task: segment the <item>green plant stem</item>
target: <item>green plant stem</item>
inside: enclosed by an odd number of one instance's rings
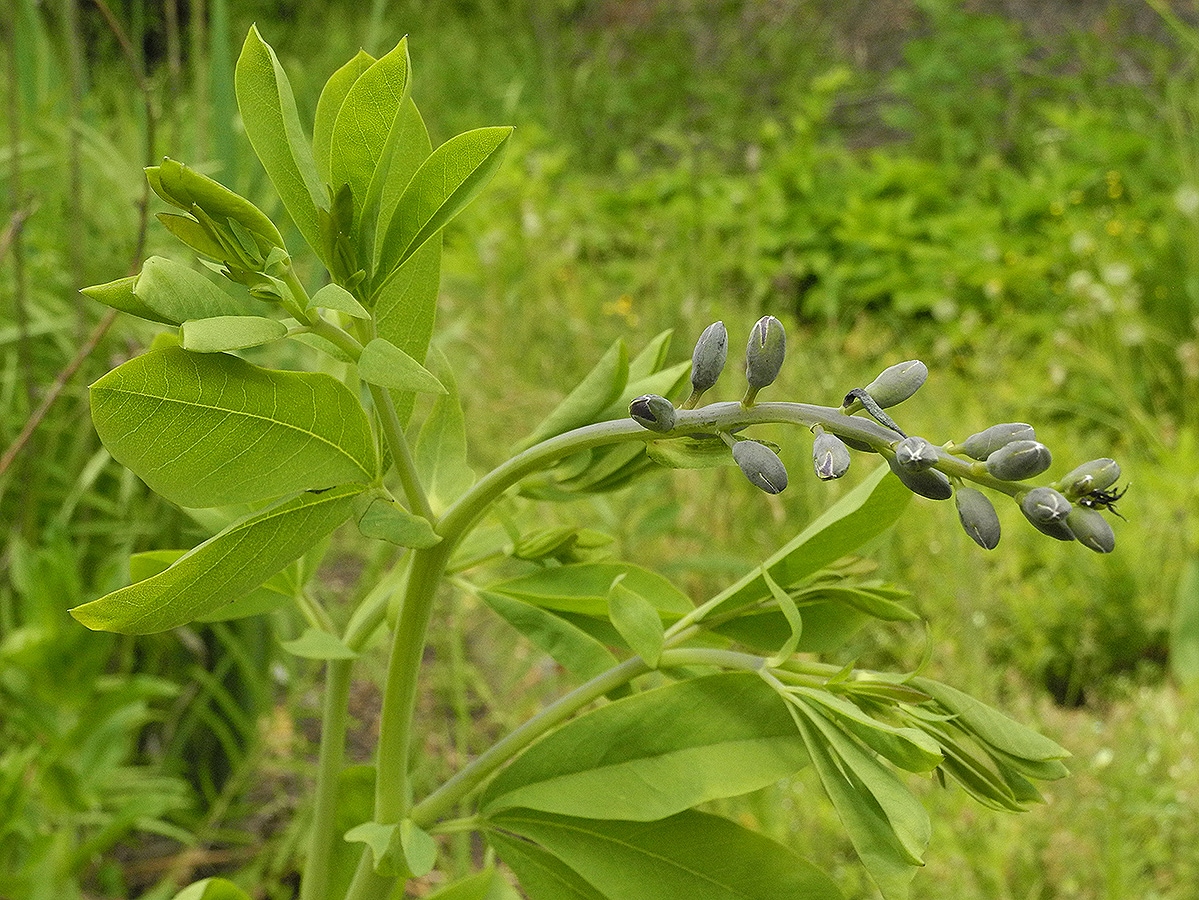
[[[324,900],[328,893],[330,859],[334,842],[339,837],[335,833],[335,820],[340,772],[344,763],[344,752],[348,721],[348,706],[351,682],[352,660],[339,659],[327,661],[315,802],[309,841],[309,849],[302,876],[300,900]]]
[[[426,493],[422,485],[391,395],[387,389],[376,385],[369,385],[369,389],[379,415],[380,424],[392,456],[404,493],[413,512],[432,522],[436,518]]]

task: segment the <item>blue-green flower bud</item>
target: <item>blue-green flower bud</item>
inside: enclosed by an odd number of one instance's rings
[[[674,427],[676,420],[676,410],[673,404],[666,398],[659,395],[648,394],[639,397],[631,401],[629,409],[631,417],[645,428],[657,432],[668,432]]]
[[[1034,440],[1016,440],[1002,446],[987,456],[985,464],[988,473],[998,479],[1005,481],[1017,481],[1036,476],[1047,470],[1051,464],[1052,458],[1050,451],[1046,446]]]
[[[708,390],[715,385],[724,367],[727,356],[727,331],[722,321],[717,321],[706,328],[696,343],[693,353],[691,381],[694,393],[698,394]]]
[[[1059,540],[1066,541],[1074,540],[1074,536],[1065,521],[1073,508],[1065,496],[1056,490],[1048,487],[1037,487],[1027,492],[1020,500],[1020,507],[1026,518],[1040,531]]]
[[[746,360],[746,376],[751,389],[756,390],[768,386],[776,379],[784,359],[786,347],[785,333],[782,323],[775,317],[768,315],[761,318],[752,329],[747,347]]]
[[[850,464],[850,455],[846,444],[834,434],[828,433],[818,426],[813,446],[813,460],[816,473],[821,480],[830,480],[839,478],[844,475]]]
[[[938,459],[937,448],[923,437],[906,437],[895,446],[895,462],[901,468],[910,472],[921,472],[932,468]]]
[[[1068,498],[1077,498],[1095,491],[1103,491],[1110,487],[1119,479],[1121,472],[1120,466],[1112,458],[1101,458],[1084,463],[1067,474],[1058,483]]]
[[[953,494],[953,488],[947,476],[939,470],[933,468],[916,471],[908,470],[899,465],[893,455],[887,455],[889,466],[903,484],[915,493],[933,500],[942,500],[949,499]]]
[[[970,487],[963,486],[956,489],[954,497],[960,521],[967,534],[984,549],[990,550],[995,548],[999,542],[1001,532],[999,519],[992,503],[981,491]]]
[[[1065,519],[1065,525],[1079,542],[1090,549],[1102,553],[1112,552],[1115,545],[1115,535],[1110,523],[1098,510],[1079,505],[1075,505]]]
[[[877,376],[865,389],[881,409],[897,405],[912,396],[923,384],[927,378],[928,370],[924,363],[918,360],[910,360],[890,366]]]
[[[777,454],[763,444],[752,440],[742,440],[733,445],[732,454],[739,467],[751,483],[767,493],[777,494],[786,488],[788,481],[786,469]]]
[[[986,460],[988,456],[1003,446],[1017,440],[1036,440],[1035,432],[1031,425],[1023,423],[1006,423],[993,426],[971,436],[954,448],[956,452],[962,453],[976,460]]]

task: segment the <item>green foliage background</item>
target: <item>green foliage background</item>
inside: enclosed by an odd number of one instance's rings
[[[275,4],[190,4],[173,26],[167,4],[113,3],[155,100],[148,116],[118,42],[95,7],[11,0],[2,13],[8,68],[0,165],[6,224],[28,215],[0,262],[0,446],[8,447],[101,314],[73,291],[130,269],[147,142],[231,184],[286,221],[238,126],[232,96],[232,52],[254,19],[279,52],[308,121],[324,78],[361,46],[378,53],[409,33],[420,101],[435,144],[464,129],[504,122],[518,127],[493,185],[447,233],[439,320],[467,411],[471,459],[496,464],[620,335],[636,346],[669,327],[681,348],[719,317],[739,341],[759,314],[779,315],[791,336],[777,395],[828,403],[898,359],[923,358],[933,377],[903,412],[907,431],[960,438],[995,421],[1029,420],[1062,460],[1114,455],[1131,483],[1112,556],[1051,546],[1003,509],[1004,544],[984,557],[943,510],[918,501],[875,553],[884,576],[910,589],[930,626],[870,630],[852,648],[861,660],[914,666],[931,643],[934,670],[1040,728],[1075,753],[1073,778],[1054,784],[1049,805],[1016,818],[980,813],[957,791],[927,790],[936,835],[917,890],[927,897],[1188,897],[1199,875],[1189,844],[1199,829],[1199,722],[1195,714],[1199,458],[1199,32],[1162,0],[1086,8],[1064,24],[1048,11],[1016,21],[947,0],[883,5],[693,0]],[[310,763],[311,667],[271,656],[267,632],[299,633],[286,616],[135,639],[82,633],[64,611],[123,584],[129,552],[194,544],[205,532],[109,459],[92,433],[83,388],[154,333],[125,318],[104,336],[0,484],[0,873],[0,897],[134,896],[163,881],[218,871],[285,887],[296,835],[273,824],[299,802]],[[845,490],[807,478],[809,446],[780,436],[793,484],[769,500],[723,471],[659,474],[630,492],[584,501],[627,558],[713,590]],[[427,776],[473,750],[470,728],[498,734],[553,691],[556,676],[480,607],[464,602],[439,632],[424,710],[432,724]],[[827,865],[848,896],[869,896],[870,888],[809,774],[731,809]],[[332,597],[371,559],[342,538],[322,579]],[[372,685],[356,688],[364,754],[370,745]],[[179,255],[168,234],[152,225],[145,254]],[[892,27],[881,36],[864,23],[877,13]],[[452,855],[465,868],[471,847],[454,845]]]

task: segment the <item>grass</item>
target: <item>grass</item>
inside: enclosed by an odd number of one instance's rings
[[[847,24],[826,17],[795,46],[787,42],[811,4],[772,4],[781,21],[763,24],[753,3],[550,4],[532,1],[514,6],[397,3],[377,22],[336,7],[305,6],[290,22],[269,22],[267,7],[234,10],[233,36],[256,14],[311,113],[320,81],[366,39],[377,52],[410,31],[420,100],[436,139],[478,124],[519,126],[503,172],[447,239],[440,340],[459,373],[477,468],[494,465],[618,336],[635,349],[664,328],[674,328],[676,360],[709,321],[724,318],[736,345],[763,311],[783,317],[792,349],[775,395],[832,402],[891,362],[919,356],[933,372],[929,385],[898,411],[905,429],[941,442],[1007,419],[1032,421],[1056,455],[1055,473],[1092,456],[1115,455],[1131,483],[1113,557],[1051,545],[1006,508],[1001,548],[986,556],[961,533],[952,507],[919,500],[875,553],[883,576],[911,590],[928,628],[874,628],[852,647],[863,660],[914,668],[928,647],[930,672],[991,700],[1072,750],[1074,776],[1053,784],[1045,805],[1019,816],[983,811],[954,789],[925,791],[937,833],[915,888],[925,898],[1184,898],[1193,893],[1199,754],[1194,692],[1166,676],[1170,609],[1184,565],[1196,555],[1199,262],[1199,134],[1193,49],[1064,35],[1047,53],[1016,26],[928,2],[925,34],[890,75],[853,69],[817,39]],[[234,868],[245,859],[237,845],[270,839],[245,872],[284,887],[297,835],[274,824],[299,805],[312,747],[289,723],[309,716],[313,673],[288,661],[286,684],[273,684],[249,634],[204,634],[111,646],[77,634],[92,680],[108,672],[203,686],[181,700],[128,692],[128,760],[187,783],[203,809],[169,811],[184,782],[162,785],[163,833],[225,848]],[[25,98],[23,144],[0,161],[7,184],[17,157],[37,207],[24,232],[30,326],[17,329],[10,277],[0,287],[0,432],[7,446],[28,414],[26,364],[45,385],[73,353],[78,331],[66,218],[77,216],[88,248],[82,277],[99,283],[124,273],[136,228],[141,115],[115,53],[93,60],[92,88],[74,129],[51,114],[67,103],[45,21]],[[0,658],[15,686],[54,642],[28,642],[33,625],[67,628],[59,583],[90,597],[116,582],[128,550],[185,544],[197,531],[99,452],[89,429],[82,386],[152,333],[123,320],[43,426],[19,473],[0,481],[7,580],[0,584]],[[699,597],[796,532],[850,486],[809,479],[807,436],[779,433],[793,486],[767,499],[725,472],[654,474],[642,489],[581,502],[626,558],[685,579]],[[468,598],[457,600],[433,658],[427,702],[429,779],[526,715],[558,687],[561,677]],[[871,891],[814,779],[806,776],[732,809],[824,861],[851,897]],[[64,876],[96,896],[120,896],[155,880],[84,859]],[[278,211],[243,143],[186,162],[237,173],[238,186]],[[38,731],[3,708],[0,775],[35,757]],[[166,110],[171,151],[205,146],[192,93]],[[199,733],[228,772],[186,771],[177,737]],[[21,794],[27,822],[48,823],[63,811],[48,791]],[[982,73],[952,49],[982,42],[993,50]],[[75,196],[60,175],[75,145],[84,177]],[[369,748],[373,707],[364,684],[359,739]],[[247,719],[229,675],[248,680],[255,707]],[[693,49],[698,32],[728,36],[701,59]],[[130,825],[122,837],[127,854],[152,845]],[[175,874],[198,877],[211,869],[178,856]],[[162,231],[150,229],[150,251],[174,254]],[[363,563],[354,545],[338,553],[348,571]],[[465,867],[471,848],[459,844],[447,857]],[[546,506],[546,520],[574,512]]]

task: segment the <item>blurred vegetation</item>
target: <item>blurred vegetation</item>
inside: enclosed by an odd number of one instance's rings
[[[977,811],[956,791],[927,791],[938,832],[917,889],[926,897],[1190,897],[1199,872],[1190,844],[1199,827],[1199,751],[1194,703],[1199,654],[1199,32],[1183,3],[1031,4],[1021,20],[950,0],[851,4],[804,0],[547,0],[301,4],[258,0],[110,4],[125,43],[96,4],[9,0],[0,18],[6,61],[0,161],[0,448],[11,447],[55,380],[94,333],[97,343],[0,480],[0,898],[169,896],[172,881],[219,871],[272,885],[262,896],[288,897],[296,834],[277,831],[275,811],[304,805],[314,670],[271,652],[270,632],[295,629],[287,615],[132,640],[81,632],[64,611],[122,583],[129,552],[196,542],[205,531],[110,460],[91,430],[84,387],[154,332],[125,318],[108,330],[74,289],[132,271],[149,252],[176,253],[153,219],[140,244],[141,164],[167,153],[228,182],[286,220],[238,129],[230,75],[240,38],[255,19],[290,71],[304,116],[326,75],[361,46],[377,51],[410,33],[420,102],[435,142],[470,126],[516,124],[514,146],[491,188],[447,235],[441,345],[458,368],[477,466],[494,465],[619,335],[638,347],[663,328],[675,328],[677,359],[708,322],[723,317],[737,342],[764,311],[782,317],[792,337],[778,396],[829,403],[898,359],[921,357],[934,374],[900,422],[940,442],[1004,420],[1030,420],[1063,461],[1114,455],[1131,485],[1111,557],[1049,546],[1006,509],[1001,549],[984,557],[943,510],[919,502],[875,555],[887,577],[911,589],[928,628],[867,633],[853,653],[915,667],[928,647],[931,668],[1041,727],[1076,753],[1076,776],[1056,786],[1049,805],[1018,818]],[[801,528],[845,488],[795,477],[787,494],[767,500],[719,472],[656,474],[634,491],[585,501],[631,560],[692,578],[697,592],[723,581]],[[454,605],[431,671],[425,714],[454,724],[430,737],[429,778],[473,750],[464,727],[484,699],[496,710],[485,729],[509,728],[555,685],[556,674],[465,599]],[[870,895],[834,820],[805,775],[737,808],[805,851],[823,857],[851,896]],[[338,546],[324,583],[335,596],[368,561],[357,546]],[[371,748],[372,685],[355,688],[361,760]],[[792,472],[806,471],[809,446],[783,446]]]

